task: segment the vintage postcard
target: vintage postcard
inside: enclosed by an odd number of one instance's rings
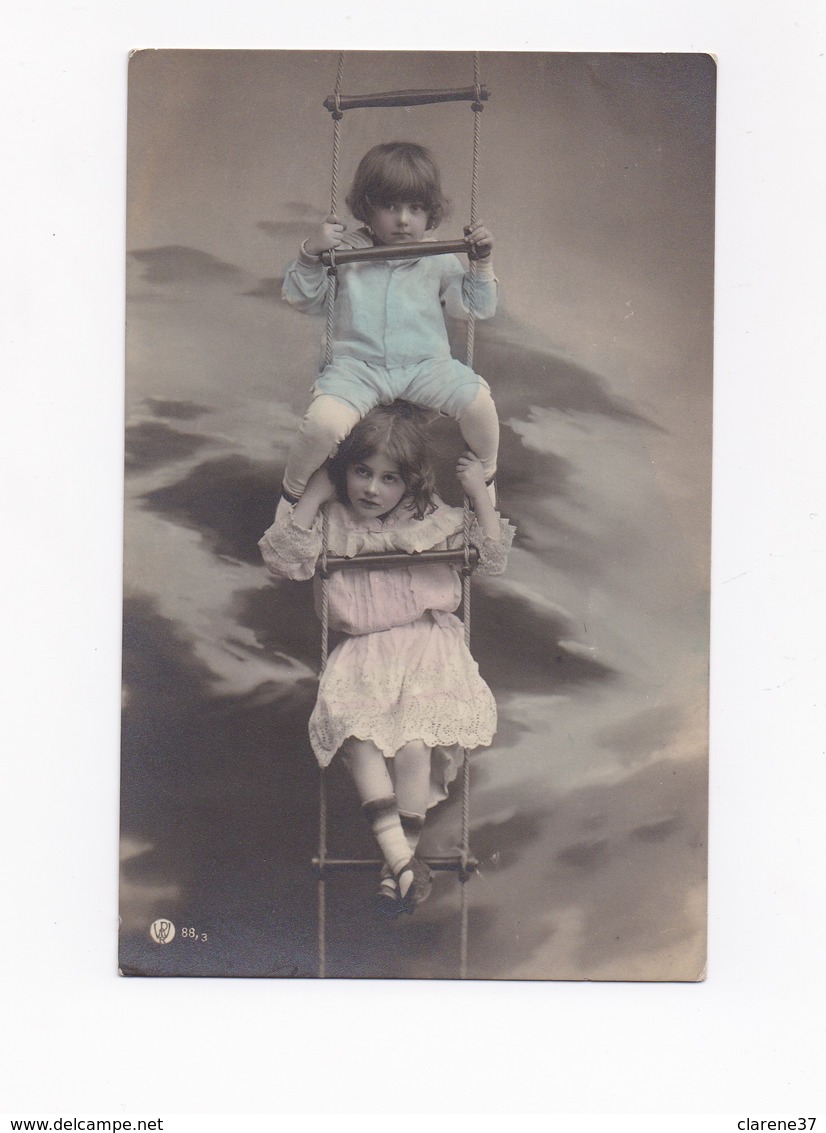
[[[705,975],[715,124],[715,61],[705,54],[140,50],[129,60],[126,427],[120,971],[137,976],[697,981]]]

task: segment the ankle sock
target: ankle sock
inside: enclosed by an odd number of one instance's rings
[[[395,875],[410,860],[411,854],[407,839],[403,830],[395,797],[391,796],[365,802],[362,806],[362,810],[378,843],[386,862]],[[410,883],[405,874],[401,875],[407,880],[404,889],[400,878],[400,889],[403,895]]]

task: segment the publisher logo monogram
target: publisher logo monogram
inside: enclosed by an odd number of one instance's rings
[[[173,922],[167,919],[156,919],[150,927],[150,935],[153,941],[159,944],[169,944],[174,939],[176,930]]]

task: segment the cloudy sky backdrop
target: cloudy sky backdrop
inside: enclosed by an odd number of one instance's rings
[[[492,95],[483,115],[480,214],[494,233],[501,313],[478,331],[476,365],[492,385],[503,425],[500,498],[520,534],[505,577],[475,583],[473,649],[500,705],[500,732],[494,747],[474,757],[473,845],[482,869],[471,885],[470,974],[504,978],[696,979],[704,969],[707,663],[714,169],[714,65],[707,55],[487,54],[481,74]],[[269,580],[254,544],[269,520],[285,455],[308,398],[322,327],[280,303],[280,277],[301,240],[329,206],[332,127],[321,101],[335,86],[335,53],[146,51],[131,60],[129,102],[125,706],[123,768],[123,968],[135,972],[274,975],[314,973],[315,893],[308,862],[315,838],[315,773],[305,729],[314,694],[318,636],[307,588]],[[374,924],[365,877],[332,882],[328,969],[332,975],[450,976],[456,972],[456,883],[441,877],[433,900],[402,925]],[[422,108],[348,111],[342,123],[342,186],[372,143],[396,137],[421,141],[435,150],[454,209],[438,234],[458,236],[468,210],[473,115],[467,103]],[[344,59],[344,92],[468,85],[474,72],[470,53],[352,53]],[[333,775],[334,849],[368,850],[349,784]],[[159,915],[208,933],[204,946],[151,946],[147,926]],[[455,805],[433,816],[430,849],[449,851],[458,825]],[[456,438],[443,428],[433,440],[446,465]]]

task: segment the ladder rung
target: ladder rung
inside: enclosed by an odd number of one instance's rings
[[[321,252],[320,260],[327,266],[331,266],[333,259],[338,264],[375,260],[379,261],[393,259],[418,258],[453,253],[469,253],[470,247],[466,240],[454,241],[431,241],[403,243],[360,248],[335,250],[332,256],[329,251]]]
[[[343,556],[327,556],[326,567],[328,573],[349,569],[358,569],[375,570],[392,569],[400,565],[411,566],[438,563],[453,563],[464,564],[465,558],[464,548],[453,550],[436,550],[417,552],[384,552],[347,557]],[[472,546],[468,548],[468,560],[472,569],[478,563],[478,549]]]
[[[337,108],[341,111],[360,108],[379,107],[401,107],[460,101],[476,102],[478,90],[473,86],[455,89],[435,89],[394,91],[365,95],[339,95]],[[324,99],[323,105],[330,112],[336,111],[337,107],[335,94]],[[478,101],[487,101],[491,95],[487,87],[480,86],[478,93]]]
[[[379,870],[384,864],[383,860],[377,859],[354,859],[325,857],[323,868],[318,857],[312,857],[312,866],[320,875],[329,870],[343,870],[368,871]],[[448,871],[461,872],[463,868],[461,856],[442,856],[424,857],[419,859],[437,871]],[[478,859],[472,856],[468,856],[465,867],[468,872],[474,872],[478,866]]]

